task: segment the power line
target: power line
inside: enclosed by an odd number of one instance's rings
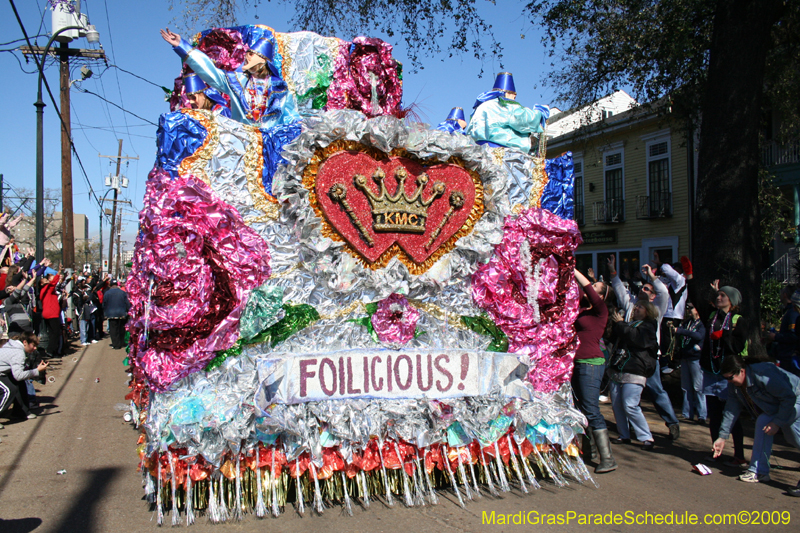
[[[149,123],[150,124],[157,127],[158,125],[153,122],[134,113],[94,92],[76,85],[75,88],[81,92],[90,94],[95,96],[116,107],[126,113],[134,116],[139,119]],[[127,123],[126,124],[126,128],[128,128]],[[128,130],[128,135],[130,135]],[[113,129],[113,123],[112,126]]]
[[[108,10],[107,0],[104,0],[105,11],[107,22],[107,26],[112,57],[112,61],[116,64],[116,55],[114,51],[114,47],[113,38]],[[139,154],[135,151],[134,144],[130,136],[130,132],[128,126],[127,117],[123,114],[123,119],[125,123],[126,129],[133,152],[138,156]],[[121,85],[119,79],[118,73],[115,69],[115,76],[118,88],[118,93],[120,97],[120,102],[124,107],[124,101],[121,90]]]
[[[113,64],[107,68],[115,68],[121,71],[139,79],[145,82],[161,89],[165,89],[164,87],[143,77],[136,74],[123,68],[117,65]]]
[[[33,54],[34,60],[40,70],[42,78],[51,102],[55,110],[64,131],[69,131],[68,127],[64,121],[59,108],[56,102],[46,78],[43,73],[45,59],[43,56],[41,64],[36,54]],[[85,180],[89,188],[90,193],[94,198],[101,210],[102,208],[100,201],[93,189],[87,173],[74,144],[71,134],[69,138],[71,150],[77,160],[82,171]],[[29,49],[33,49],[26,30],[15,5],[14,0],[9,0],[19,25],[22,31]]]
[[[15,40],[3,43],[0,43],[0,46],[5,46],[13,44],[19,42],[25,41],[25,38],[21,38]],[[44,37],[48,35],[46,34],[39,34],[32,37],[35,39],[39,37]]]
[[[38,72],[36,71],[28,71],[23,67],[22,63],[18,57],[13,52],[17,51],[15,49],[13,50],[0,50],[0,52],[8,52],[12,53],[12,55],[18,62],[20,68],[24,73],[29,74],[35,74]]]

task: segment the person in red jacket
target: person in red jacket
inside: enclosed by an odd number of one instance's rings
[[[46,325],[48,336],[48,341],[47,352],[50,357],[61,357],[61,308],[58,295],[56,289],[61,277],[61,270],[56,274],[50,274],[45,277],[43,286],[40,293],[40,297],[42,304],[42,322]]]

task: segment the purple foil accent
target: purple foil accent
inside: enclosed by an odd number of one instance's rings
[[[414,338],[417,322],[420,316],[419,311],[410,305],[405,296],[394,293],[377,304],[377,310],[370,318],[373,327],[380,341],[386,343],[396,343],[405,344]]]
[[[402,83],[398,72],[399,64],[392,56],[392,46],[377,38],[357,37],[350,43],[342,43],[339,55],[335,58],[333,80],[327,92],[328,96],[327,109],[355,109],[370,117],[382,115],[401,115]],[[378,106],[373,110],[371,72],[377,79],[376,87]]]
[[[493,256],[487,264],[481,266],[472,278],[472,294],[476,305],[485,310],[509,338],[509,351],[527,356],[530,361],[529,380],[537,391],[552,392],[571,378],[573,358],[579,342],[573,326],[579,310],[579,289],[573,275],[575,261],[573,252],[582,241],[576,222],[565,220],[545,210],[533,208],[523,212],[518,218],[509,218],[505,223],[503,240],[496,248]],[[543,259],[536,301],[538,310],[528,303],[529,288],[525,273],[532,269]],[[520,249],[524,240],[529,243],[531,265],[522,265]]]
[[[231,29],[219,28],[211,31],[201,39],[196,48],[201,50],[213,60],[218,68],[228,71],[234,71],[241,66],[244,61],[246,52],[250,48],[243,42],[240,31]]]
[[[126,287],[132,304],[129,328],[132,334],[131,355],[153,389],[163,392],[179,379],[203,368],[219,351],[230,348],[238,338],[238,322],[248,291],[263,284],[270,276],[268,246],[258,234],[245,225],[239,213],[216,196],[207,185],[190,177],[172,179],[162,169],[154,169],[149,176],[132,268]],[[146,339],[144,333],[146,319],[149,331]],[[149,313],[144,316],[149,299]]]

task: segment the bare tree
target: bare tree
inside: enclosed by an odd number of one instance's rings
[[[25,188],[16,188],[13,195],[8,195],[4,199],[7,203],[6,210],[18,214],[22,213],[24,217],[18,226],[11,231],[17,245],[22,251],[28,247],[35,248],[35,220],[36,216],[35,207],[35,192]],[[59,211],[61,204],[60,190],[54,189],[44,189],[44,222],[45,256],[55,263],[60,262],[62,257],[61,250],[62,221],[60,216],[56,217],[55,213]]]

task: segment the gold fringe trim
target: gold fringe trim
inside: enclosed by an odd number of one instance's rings
[[[467,330],[468,328],[461,322],[461,318],[458,313],[448,312],[442,308],[434,304],[414,299],[408,299],[409,303],[420,310],[440,321],[446,321],[449,326],[462,330]]]
[[[243,159],[248,190],[253,201],[254,207],[264,213],[261,217],[249,217],[245,222],[250,223],[276,220],[280,214],[276,199],[265,191],[262,180],[263,164],[263,144],[261,133],[256,127],[245,126],[249,131],[250,140]]]
[[[217,126],[211,111],[204,110],[182,109],[181,112],[196,120],[206,129],[207,133],[206,137],[201,147],[192,154],[179,163],[178,172],[183,177],[187,177],[191,175],[201,180],[208,185],[210,185],[210,180],[206,172],[206,168],[213,155],[220,143],[219,135]]]
[[[295,85],[290,76],[291,62],[291,58],[287,51],[288,43],[290,39],[287,34],[279,33],[273,33],[277,44],[278,52],[281,56],[281,66],[282,78],[287,82],[287,87],[292,94],[296,93]]]
[[[529,207],[541,208],[541,197],[548,180],[545,170],[545,159],[542,157],[538,157],[534,159],[534,166],[531,177],[531,181],[532,185],[529,200]]]
[[[465,162],[456,156],[443,161],[434,158],[428,159],[421,159],[402,148],[393,149],[389,154],[354,141],[337,140],[316,152],[304,170],[302,183],[309,192],[309,201],[316,214],[322,221],[322,235],[345,244],[344,248],[365,267],[374,270],[383,269],[395,255],[408,269],[411,274],[418,275],[427,271],[444,255],[452,250],[459,239],[471,233],[475,225],[484,213],[483,194],[483,184],[478,173],[467,168]],[[450,164],[458,166],[467,172],[472,179],[475,189],[475,201],[468,218],[460,229],[442,244],[422,263],[417,263],[396,243],[389,247],[378,259],[371,263],[358,252],[333,226],[326,218],[319,204],[316,192],[316,178],[322,164],[332,155],[346,151],[365,153],[377,162],[385,161],[392,157],[400,157],[409,159],[422,165],[443,164]]]

